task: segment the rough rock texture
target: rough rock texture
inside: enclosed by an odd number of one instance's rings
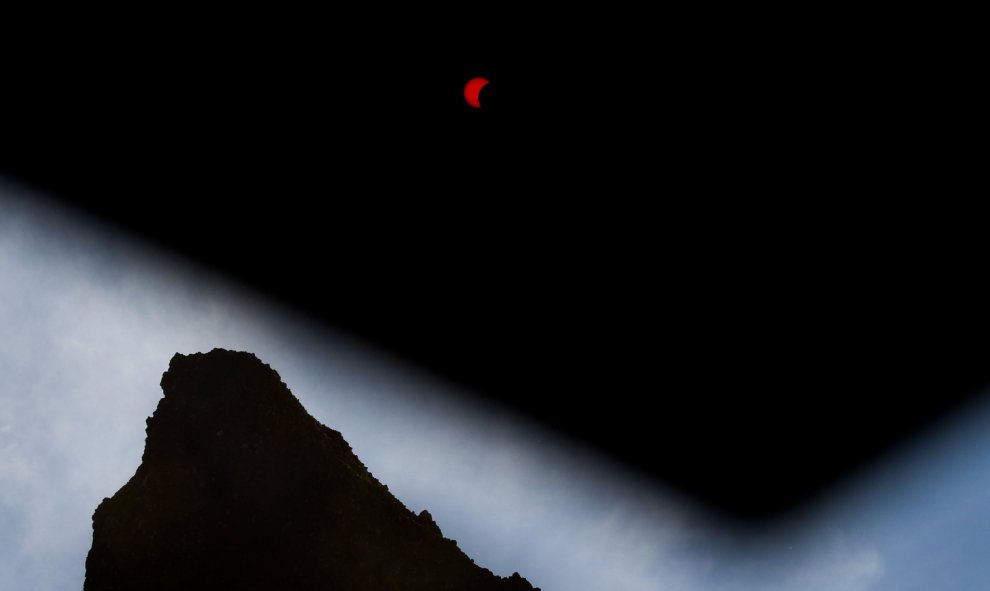
[[[175,355],[161,380],[164,396],[148,423],[143,461],[132,478],[111,498],[104,499],[95,511],[93,544],[87,558],[85,591],[136,590],[393,590],[423,590],[522,591],[534,588],[517,574],[503,579],[476,565],[450,540],[445,538],[428,512],[411,513],[369,473],[340,434],[312,418],[271,368],[249,353],[216,349],[207,354]]]

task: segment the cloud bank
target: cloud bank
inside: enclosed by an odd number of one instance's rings
[[[0,180],[0,345],[0,578],[12,589],[80,590],[91,536],[91,514],[99,502],[124,484],[141,461],[145,423],[161,396],[158,381],[173,353],[204,351],[217,347],[252,351],[276,369],[314,417],[341,431],[370,470],[413,510],[428,508],[443,530],[482,565],[504,576],[516,570],[547,591],[617,591],[872,590],[889,568],[879,547],[834,524],[802,525],[774,535],[743,533],[718,522],[687,500],[624,471],[589,450],[387,357],[348,337],[315,326],[235,285],[28,193],[25,189]]]

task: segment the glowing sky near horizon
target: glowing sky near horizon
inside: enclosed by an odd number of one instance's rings
[[[771,530],[743,530],[729,526],[673,492],[627,472],[592,452],[341,334],[328,331],[240,286],[113,230],[0,178],[0,457],[0,581],[11,590],[76,590],[82,587],[94,508],[126,482],[141,461],[145,422],[162,396],[158,382],[172,355],[222,348],[252,351],[275,369],[312,415],[341,432],[373,474],[412,510],[429,509],[442,530],[481,565],[505,577],[516,570],[545,591],[776,591],[845,591],[978,590],[990,579],[990,437],[990,404],[967,409],[830,493],[822,502]]]

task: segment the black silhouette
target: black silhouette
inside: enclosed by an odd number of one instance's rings
[[[104,499],[94,514],[94,542],[87,558],[85,591],[134,590],[307,589],[336,590],[424,590],[522,591],[535,589],[517,573],[504,579],[477,565],[446,537],[426,510],[417,515],[406,508],[360,462],[340,433],[323,425],[310,416],[273,369],[249,353],[216,349],[206,354],[175,355],[161,381],[164,395],[148,424],[144,457],[134,476],[112,498]]]

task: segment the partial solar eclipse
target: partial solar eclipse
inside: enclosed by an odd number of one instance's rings
[[[481,108],[480,99],[480,91],[490,82],[486,78],[480,77],[475,77],[468,81],[464,88],[464,98],[469,105],[475,108]]]

